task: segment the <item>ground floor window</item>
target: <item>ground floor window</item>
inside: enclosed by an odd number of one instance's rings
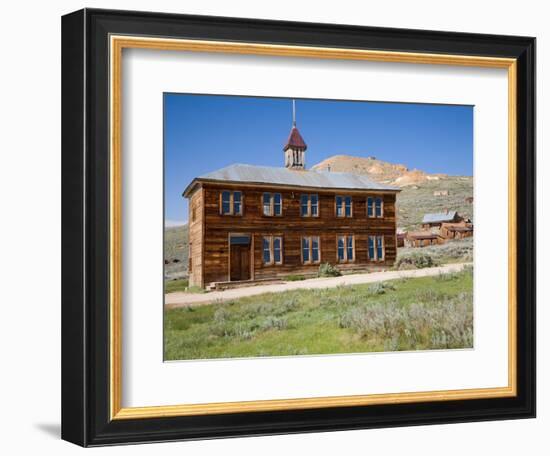
[[[374,261],[383,261],[385,257],[384,236],[369,236],[368,241],[368,248],[369,260]]]
[[[339,262],[353,262],[355,259],[355,250],[354,235],[340,235],[337,239],[337,256]]]
[[[283,256],[283,246],[282,237],[278,236],[264,236],[262,245],[263,253],[263,261],[264,265],[282,264]]]
[[[320,261],[320,240],[319,236],[303,236],[302,239],[302,261],[304,264],[319,263]]]

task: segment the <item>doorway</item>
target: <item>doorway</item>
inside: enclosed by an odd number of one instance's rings
[[[230,245],[230,281],[249,280],[250,278],[250,258],[251,254],[250,241],[250,236],[237,235],[230,235],[229,243]]]

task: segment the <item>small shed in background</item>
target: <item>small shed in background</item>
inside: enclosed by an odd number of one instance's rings
[[[462,239],[473,236],[473,224],[463,221],[458,223],[444,223],[441,225],[440,234],[443,238],[448,239]]]
[[[405,245],[405,239],[407,235],[407,234],[404,230],[400,229],[398,229],[396,235],[397,247],[404,247]]]
[[[444,242],[444,240],[439,234],[428,231],[419,231],[417,232],[411,232],[407,233],[404,239],[404,243],[405,247],[424,247],[426,246],[440,244]]]
[[[435,228],[439,229],[443,223],[457,223],[463,221],[463,217],[460,216],[457,211],[444,211],[446,212],[425,214],[422,221],[422,228],[425,230],[431,230]]]

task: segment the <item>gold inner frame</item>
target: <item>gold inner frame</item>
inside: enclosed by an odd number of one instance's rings
[[[288,410],[367,405],[511,397],[517,395],[517,338],[516,329],[517,307],[516,272],[517,264],[516,242],[517,238],[516,219],[517,144],[516,139],[517,101],[517,59],[458,55],[431,54],[264,44],[123,36],[111,35],[110,41],[110,284],[110,419],[128,419],[185,416],[246,412]],[[122,52],[124,48],[262,55],[325,59],[354,60],[498,68],[508,69],[508,212],[508,385],[503,387],[380,394],[303,398],[141,407],[122,407],[121,337],[122,317],[122,260],[121,251],[122,221],[121,138]]]

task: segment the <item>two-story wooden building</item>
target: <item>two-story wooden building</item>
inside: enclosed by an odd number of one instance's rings
[[[291,274],[315,275],[320,264],[327,262],[337,266],[341,271],[380,269],[393,265],[396,255],[396,195],[399,189],[377,183],[362,175],[305,169],[305,153],[307,146],[294,123],[283,150],[285,167],[268,167],[237,164],[194,178],[182,194],[189,199],[189,285],[204,287],[216,282],[257,280],[284,277]]]

